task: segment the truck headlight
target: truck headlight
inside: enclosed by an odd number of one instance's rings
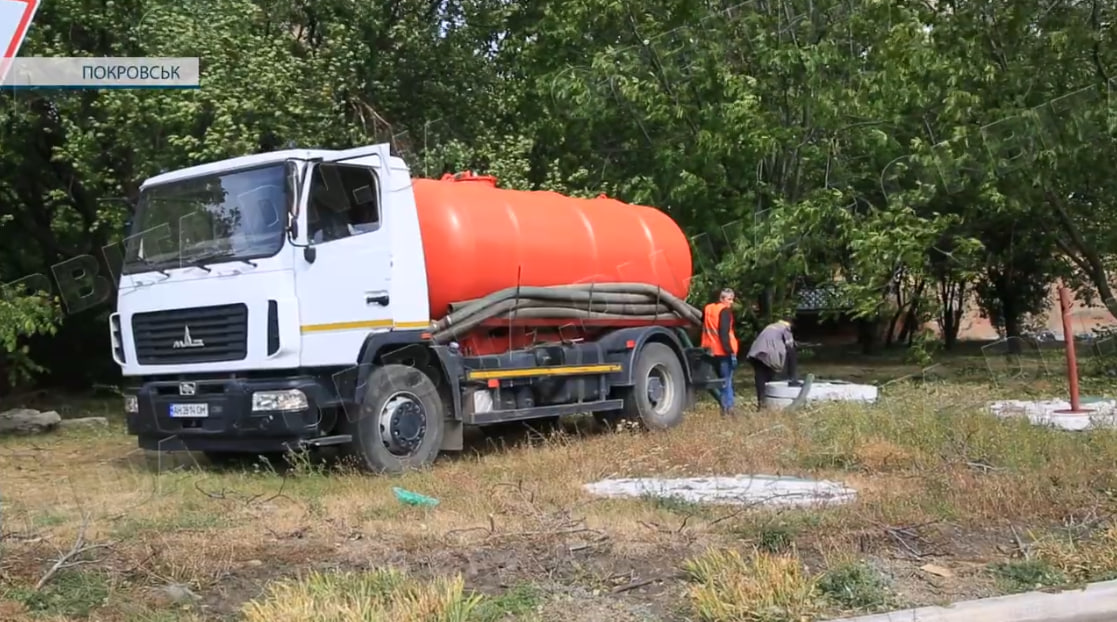
[[[308,399],[303,391],[296,389],[291,390],[255,392],[252,397],[252,411],[298,411],[308,409]]]
[[[135,395],[124,395],[123,399],[124,401],[124,412],[127,414],[134,414],[138,413],[138,397]]]

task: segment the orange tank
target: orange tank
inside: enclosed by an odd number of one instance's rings
[[[692,274],[692,258],[688,239],[675,222],[660,210],[607,198],[579,199],[548,191],[521,191],[498,188],[496,178],[466,173],[439,179],[413,179],[413,187],[426,262],[431,319],[444,318],[451,303],[481,298],[496,291],[515,286],[550,286],[599,282],[636,282],[657,285],[675,296],[686,299]]]

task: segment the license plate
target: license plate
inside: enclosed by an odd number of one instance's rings
[[[193,404],[170,404],[170,418],[201,418],[208,417],[208,404],[204,403],[197,403]]]

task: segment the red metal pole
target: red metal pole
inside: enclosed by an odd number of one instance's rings
[[[1062,319],[1066,357],[1071,408],[1066,411],[1058,411],[1067,414],[1072,414],[1090,412],[1080,408],[1078,378],[1074,336],[1072,332],[1070,319],[1071,305],[1069,293],[1066,287],[1059,285],[1059,297]]]

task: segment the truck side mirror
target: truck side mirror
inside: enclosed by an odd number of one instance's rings
[[[303,252],[305,260],[309,263],[314,263],[316,259],[316,248],[311,244],[306,246],[305,245]]]

